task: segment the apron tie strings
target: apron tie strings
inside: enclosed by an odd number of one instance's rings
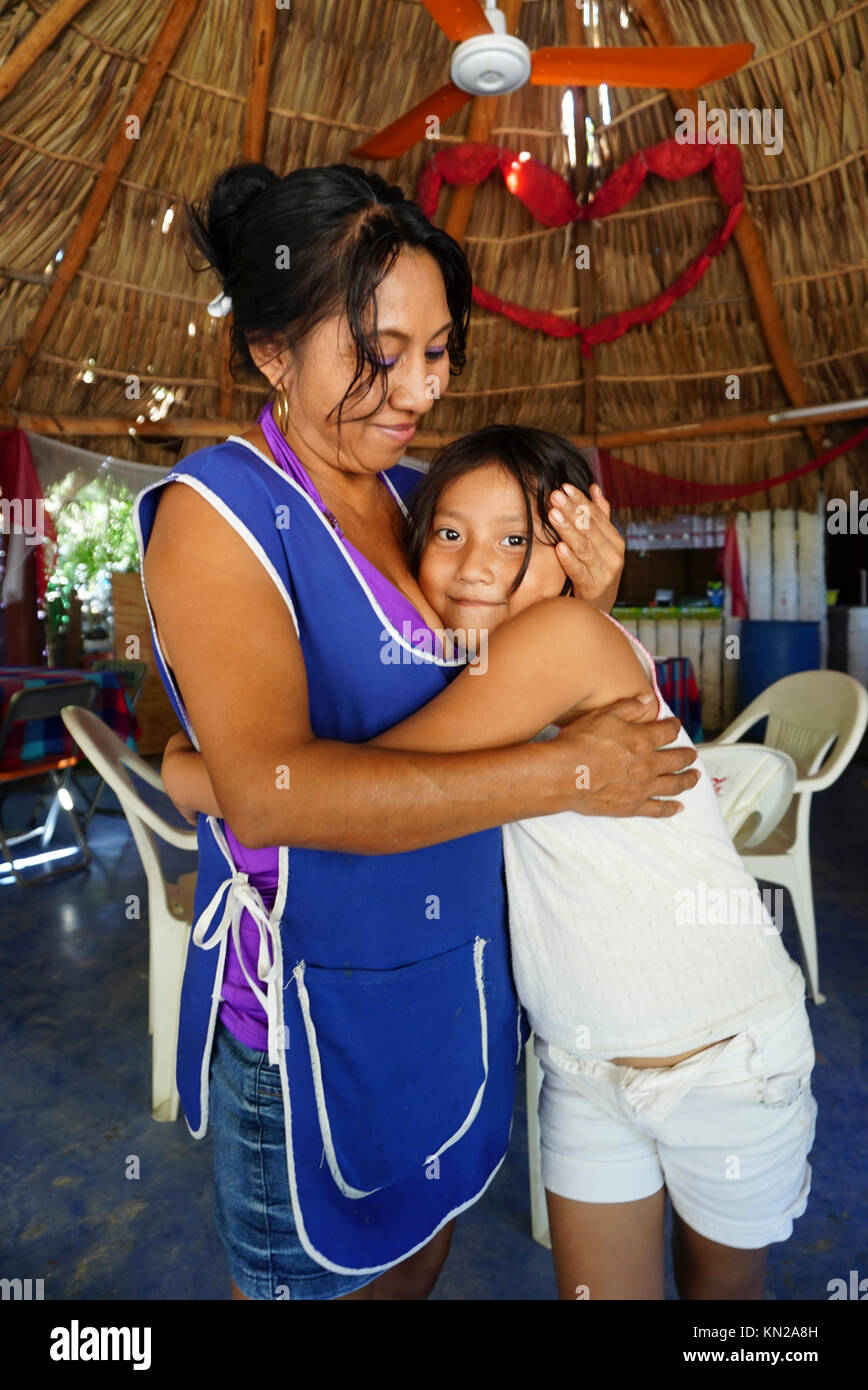
[[[233,868],[233,873],[220,883],[211,900],[193,927],[192,937],[195,945],[207,951],[217,946],[230,934],[242,970],[253,993],[266,1013],[268,1028],[268,1057],[270,1066],[279,1064],[278,989],[278,951],[279,929],[272,921],[259,892],[249,881],[248,875]],[[266,986],[264,993],[250,977],[241,951],[240,922],[245,908],[255,922],[259,936],[257,979]],[[207,936],[224,892],[226,897],[222,915],[211,935]]]

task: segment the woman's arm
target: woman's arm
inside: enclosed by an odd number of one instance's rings
[[[580,599],[557,597],[538,602],[498,628],[486,644],[477,664],[466,668],[438,695],[409,717],[368,742],[385,748],[448,752],[501,747],[524,742],[568,711],[573,718],[618,699],[648,697],[648,718],[656,715],[647,679],[626,639],[606,617]],[[184,734],[175,734],[166,746],[160,775],[178,808],[195,807],[206,814],[222,816],[204,760]]]
[[[576,716],[618,700],[649,695],[649,683],[628,641],[609,619],[584,601],[568,597],[557,597],[538,601],[502,625],[491,636],[478,664],[467,666],[446,689],[404,721],[370,741],[382,747],[451,752],[491,748],[528,740],[567,711]],[[653,719],[657,712],[652,700],[648,706],[648,717]]]
[[[185,484],[169,484],[160,500],[143,567],[149,600],[222,812],[241,842],[254,849],[279,844],[369,854],[400,852],[441,842],[518,819],[564,810],[583,810],[591,814],[674,815],[679,804],[655,799],[676,796],[694,784],[697,772],[681,772],[696,758],[692,751],[662,749],[677,736],[677,720],[642,726],[631,723],[629,710],[604,726],[596,723],[550,743],[463,753],[418,753],[315,738],[310,725],[306,676],[301,649],[285,598],[245,540],[207,500]],[[576,789],[576,763],[591,769],[589,789]],[[637,702],[632,719],[644,713]]]

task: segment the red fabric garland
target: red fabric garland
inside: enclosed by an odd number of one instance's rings
[[[732,499],[772,489],[825,465],[868,439],[868,425],[857,433],[799,468],[773,478],[738,484],[708,484],[670,478],[627,463],[602,449],[597,451],[599,478],[604,493],[613,508],[649,508],[699,504]]]
[[[666,289],[645,304],[611,314],[586,328],[550,312],[535,310],[504,300],[474,285],[472,295],[475,303],[525,326],[558,338],[579,337],[582,354],[589,358],[594,344],[616,340],[636,324],[653,322],[700,281],[713,258],[722,252],[743,210],[743,179],[739,148],[725,143],[681,144],[674,137],[639,151],[613,172],[586,206],[578,205],[565,179],[534,158],[521,159],[513,152],[492,144],[470,143],[440,150],[422,172],[417,187],[417,202],[426,216],[433,219],[443,181],[456,185],[479,184],[498,167],[510,191],[521,200],[538,222],[553,227],[609,216],[635,197],[649,172],[672,181],[687,177],[711,165],[713,179],[727,210],[726,219],[706,247]]]

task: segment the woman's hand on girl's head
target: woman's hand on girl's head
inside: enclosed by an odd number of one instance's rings
[[[572,583],[574,596],[582,598],[595,607],[608,612],[615,601],[624,565],[625,541],[610,520],[610,506],[596,482],[591,488],[591,500],[569,483],[553,492],[548,517],[562,539],[555,549],[565,573]]]

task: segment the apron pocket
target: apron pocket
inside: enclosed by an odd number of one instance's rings
[[[428,959],[389,971],[326,968],[299,963],[293,971],[306,1031],[325,1159],[335,1183],[346,1198],[361,1198],[404,1177],[420,1167],[435,1164],[431,1176],[438,1177],[440,1155],[463,1136],[480,1109],[488,1073],[487,1027],[483,972],[484,938]]]

